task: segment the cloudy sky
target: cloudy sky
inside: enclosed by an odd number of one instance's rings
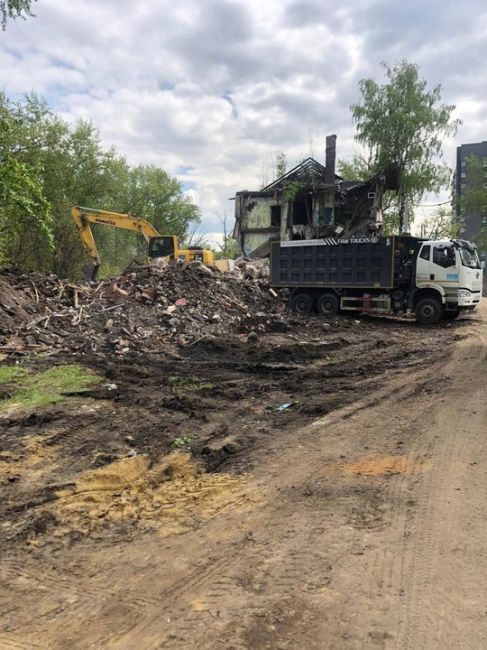
[[[285,151],[290,165],[308,154],[323,162],[325,134],[338,133],[338,156],[345,159],[353,154],[353,130],[349,106],[358,99],[358,81],[365,76],[383,77],[379,61],[393,62],[404,58],[417,63],[431,86],[442,83],[444,102],[455,103],[463,125],[454,141],[445,142],[445,161],[453,166],[455,145],[465,142],[487,140],[487,0],[350,0],[85,0],[37,0],[34,10],[37,17],[8,23],[7,31],[0,34],[0,85],[11,98],[31,89],[45,96],[52,109],[71,121],[81,117],[93,120],[106,144],[113,145],[133,163],[155,163],[178,177],[202,209],[205,232],[220,230],[219,214],[233,214],[233,203],[227,200],[238,190],[259,188],[263,180],[272,180],[274,152]]]

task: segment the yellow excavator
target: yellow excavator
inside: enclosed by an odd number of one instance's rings
[[[157,231],[147,220],[124,214],[84,207],[74,206],[71,211],[72,216],[76,224],[82,241],[91,258],[91,263],[88,274],[90,280],[95,280],[100,264],[100,259],[91,228],[92,223],[139,232],[145,239],[148,244],[147,262],[162,265],[166,263],[200,261],[207,266],[214,266],[214,260],[212,251],[197,247],[179,248],[177,237],[173,236],[161,236]]]

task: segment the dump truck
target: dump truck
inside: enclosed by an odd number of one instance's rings
[[[432,241],[409,236],[334,238],[275,242],[271,244],[271,287],[291,289],[290,304],[293,310],[302,314],[315,311],[327,317],[333,317],[339,312],[364,312],[380,314],[403,314],[412,313],[421,324],[434,324],[443,319],[454,319],[463,311],[475,309],[482,296],[482,268],[475,243],[457,239]]]
[[[88,279],[95,280],[100,264],[100,259],[91,228],[91,223],[138,232],[142,235],[148,244],[147,257],[147,264],[153,264],[169,263],[175,261],[183,262],[200,261],[207,266],[214,266],[214,260],[212,251],[198,247],[180,248],[177,238],[173,235],[160,235],[154,227],[147,220],[130,215],[91,208],[75,206],[70,211],[75,222],[82,241],[91,259],[91,263],[87,273]]]

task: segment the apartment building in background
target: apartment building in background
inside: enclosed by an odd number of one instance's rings
[[[457,215],[460,217],[460,209],[462,196],[468,184],[468,166],[467,159],[472,156],[487,160],[487,141],[476,143],[464,144],[457,147],[457,154],[455,180],[455,190],[457,198],[455,203]],[[474,239],[479,233],[482,226],[486,226],[487,224],[482,224],[482,215],[478,214],[468,214],[464,216],[464,222],[462,225],[462,234],[465,239]],[[487,165],[486,167],[486,183],[487,181]]]
[[[470,214],[461,214],[461,199],[468,185],[468,165],[467,160],[471,155],[487,161],[487,140],[483,142],[464,144],[457,147],[457,154],[455,176],[454,180],[456,197],[455,202],[455,207],[457,216],[460,220],[461,226],[461,238],[468,240],[476,240],[482,229],[487,229],[487,214],[474,213]],[[487,260],[487,250],[481,250],[480,255],[482,260]],[[487,184],[487,163],[485,169]]]

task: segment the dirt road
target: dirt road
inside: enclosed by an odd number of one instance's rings
[[[177,481],[162,527],[152,526],[149,514],[156,506],[141,508],[147,484],[129,502],[139,505],[137,527],[113,528],[91,526],[90,535],[69,538],[56,528],[30,542],[5,545],[0,570],[0,648],[115,648],[119,649],[194,648],[364,649],[479,649],[487,648],[487,516],[487,306],[484,301],[476,317],[430,334],[412,325],[380,330],[372,322],[367,350],[352,345],[354,333],[331,361],[329,349],[311,375],[317,349],[279,383],[276,378],[279,366],[252,362],[253,372],[263,371],[261,391],[266,402],[302,400],[308,387],[313,408],[268,413],[256,407],[256,396],[243,389],[240,377],[229,376],[228,410],[215,417],[227,448],[211,439],[199,452],[219,472]],[[210,417],[210,404],[198,393],[198,409]],[[287,361],[300,350],[281,342]],[[78,517],[80,504],[72,505],[74,492],[62,494]],[[332,387],[337,409],[331,408],[327,393]],[[104,486],[119,499],[122,488]],[[98,517],[100,503],[94,499],[90,504]],[[153,408],[146,426],[155,426]],[[338,368],[327,384],[331,364]],[[65,471],[58,456],[55,464],[59,472]],[[196,424],[188,419],[184,435]],[[404,356],[404,349],[417,350],[417,354]],[[58,510],[51,513],[66,525]],[[113,414],[114,427],[123,426]],[[394,344],[402,353],[393,355]]]

